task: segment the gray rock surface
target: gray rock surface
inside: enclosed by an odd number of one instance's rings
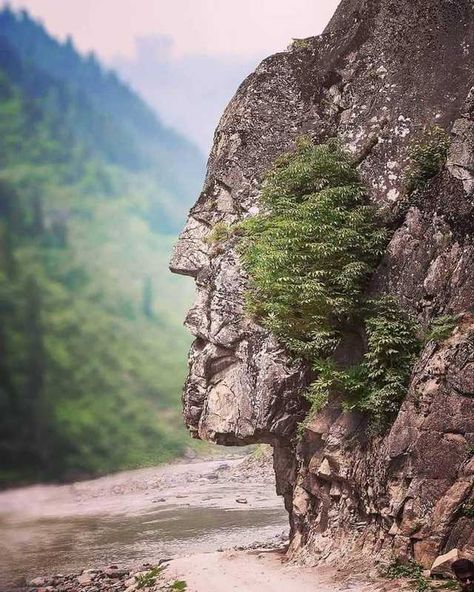
[[[242,84],[217,126],[205,184],[172,255],[171,271],[195,277],[197,298],[185,322],[196,338],[189,355],[189,373],[183,397],[185,420],[193,436],[223,444],[272,443],[278,491],[284,495],[292,526],[291,553],[310,558],[340,558],[352,552],[413,557],[429,568],[436,556],[457,547],[461,553],[474,554],[473,521],[462,510],[473,495],[474,393],[474,236],[474,4],[468,0],[343,0],[326,31],[264,61]],[[247,319],[242,311],[246,280],[235,251],[235,237],[215,245],[204,240],[217,222],[231,223],[257,213],[259,190],[263,176],[277,155],[292,148],[296,138],[304,133],[320,142],[337,134],[356,157],[373,201],[385,212],[394,234],[370,287],[372,294],[393,293],[425,326],[438,314],[461,314],[456,332],[443,344],[427,343],[414,370],[408,396],[391,430],[383,437],[368,439],[364,417],[343,413],[335,400],[314,419],[299,442],[295,436],[296,427],[307,411],[301,393],[312,377],[305,364],[295,364],[271,334]],[[407,148],[425,127],[435,124],[442,126],[454,137],[445,169],[408,205],[403,199],[404,171],[408,162]]]

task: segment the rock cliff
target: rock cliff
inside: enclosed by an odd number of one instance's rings
[[[274,448],[274,463],[279,491],[284,497],[292,528],[291,554],[332,560],[353,553],[414,558],[428,568],[438,555],[456,547],[468,555],[474,554],[472,506],[474,463],[474,4],[469,0],[343,0],[323,35],[295,42],[288,51],[267,58],[241,85],[217,127],[203,190],[191,212],[172,257],[171,271],[195,277],[198,298],[184,321],[196,338],[189,356],[189,373],[183,398],[185,420],[193,436],[223,444],[271,443]],[[373,294],[391,293],[426,327],[432,319],[442,314],[457,315],[457,325],[448,340],[427,343],[414,369],[406,398],[393,426],[382,436],[368,437],[365,417],[343,412],[335,399],[309,423],[302,438],[296,437],[296,428],[308,410],[301,393],[312,377],[309,367],[293,362],[275,338],[243,315],[243,298],[247,278],[240,268],[233,238],[215,246],[204,239],[219,221],[231,223],[256,213],[262,178],[277,156],[293,147],[296,138],[304,133],[318,142],[337,135],[354,155],[373,202],[380,208],[393,232],[387,251],[370,285]],[[426,126],[441,125],[452,137],[447,163],[439,174],[407,204],[402,191],[410,144]]]

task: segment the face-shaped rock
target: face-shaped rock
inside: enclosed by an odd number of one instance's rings
[[[191,217],[177,244],[170,267],[175,272],[194,276],[198,288],[194,306],[187,314],[185,324],[196,338],[189,353],[189,372],[183,397],[185,421],[194,436],[223,444],[236,444],[258,442],[272,442],[277,438],[291,438],[298,421],[302,419],[303,400],[298,395],[305,382],[305,368],[300,364],[291,363],[276,340],[247,318],[243,308],[245,277],[240,267],[233,238],[224,245],[211,246],[203,240],[210,228],[202,222]]]
[[[258,192],[263,176],[277,155],[291,148],[303,121],[311,116],[300,97],[288,55],[282,54],[264,62],[243,84],[225,112],[216,131],[214,146],[210,156],[204,190],[192,210],[174,251],[170,266],[171,271],[194,277],[197,288],[195,304],[188,313],[185,324],[196,338],[189,356],[189,373],[183,397],[185,422],[195,437],[223,444],[239,444],[284,441],[292,437],[298,422],[303,419],[306,404],[300,390],[307,384],[307,367],[292,362],[275,339],[246,316],[243,305],[246,280],[239,263],[235,237],[213,244],[205,239],[217,223],[231,224],[257,212]],[[294,123],[288,126],[289,118]]]
[[[383,41],[391,53],[392,42],[383,35],[374,39],[360,37],[361,13],[354,19],[352,3],[345,1],[325,34],[265,60],[241,86],[224,113],[216,131],[203,191],[192,210],[174,251],[170,267],[172,271],[194,277],[197,287],[196,303],[187,315],[186,324],[196,338],[189,356],[190,368],[184,394],[184,414],[187,425],[196,437],[229,444],[288,439],[304,414],[305,402],[300,393],[308,381],[308,368],[293,364],[275,339],[245,316],[242,305],[246,279],[240,267],[235,247],[236,237],[212,245],[205,240],[217,223],[231,224],[257,212],[260,183],[277,156],[293,148],[296,138],[306,133],[319,142],[338,134],[361,163],[360,169],[374,200],[393,206],[393,200],[400,195],[401,175],[404,153],[414,131],[442,114],[447,91],[454,86],[440,76],[437,82],[444,89],[442,93],[431,84],[407,90],[399,81],[409,82],[405,61],[389,66],[381,64],[379,42]],[[379,16],[364,2],[364,20],[375,25]],[[414,99],[424,92],[425,103]],[[408,5],[417,14],[420,6]],[[444,37],[439,43],[442,52]],[[394,40],[398,30],[394,25]]]
[[[304,134],[319,142],[338,135],[355,158],[372,200],[393,213],[392,225],[398,225],[383,261],[370,286],[370,293],[390,292],[425,324],[443,312],[464,313],[472,304],[472,187],[472,57],[467,48],[474,46],[474,13],[468,0],[343,1],[324,35],[298,44],[291,51],[270,57],[242,84],[217,127],[203,191],[192,211],[173,253],[171,271],[195,277],[197,299],[185,322],[196,338],[189,356],[190,368],[183,399],[185,420],[194,436],[223,444],[273,443],[278,492],[283,493],[292,523],[292,551],[312,547],[313,556],[330,552],[365,552],[371,557],[384,551],[416,559],[425,567],[448,546],[473,550],[472,529],[459,509],[472,498],[473,460],[467,458],[467,445],[472,446],[472,315],[464,316],[457,333],[443,345],[428,344],[413,374],[408,396],[391,431],[368,444],[362,418],[342,412],[336,401],[310,421],[297,449],[289,443],[306,411],[301,392],[310,380],[307,367],[293,363],[275,339],[245,315],[243,306],[246,278],[238,261],[235,236],[213,244],[206,238],[217,223],[231,224],[257,212],[260,182],[276,157],[292,148],[297,137]],[[420,130],[437,122],[455,133],[446,168],[431,184],[405,216],[396,204],[403,192],[403,173],[407,165],[407,148]]]

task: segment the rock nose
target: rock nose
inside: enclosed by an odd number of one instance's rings
[[[169,268],[172,273],[189,276],[196,278],[198,274],[201,270],[209,265],[209,259],[207,246],[204,240],[209,231],[208,226],[191,215],[173,248],[172,254],[170,259]]]

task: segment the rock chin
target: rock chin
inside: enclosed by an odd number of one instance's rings
[[[292,527],[290,553],[311,559],[337,559],[355,552],[384,556],[412,557],[428,568],[437,556],[455,548],[468,555],[474,553],[473,520],[462,512],[473,496],[474,394],[474,94],[474,5],[468,0],[343,0],[326,31],[266,60],[241,85],[217,126],[204,187],[173,252],[171,271],[195,277],[197,300],[184,321],[196,338],[189,356],[189,373],[183,397],[185,422],[195,437],[230,445],[264,442],[273,444],[278,491],[284,496]],[[301,394],[312,376],[306,364],[293,362],[275,338],[243,315],[243,297],[246,281],[235,250],[236,237],[215,245],[204,240],[216,222],[232,223],[257,213],[261,179],[277,155],[292,148],[296,138],[304,133],[318,142],[337,135],[356,157],[373,201],[385,212],[395,232],[369,288],[373,294],[391,293],[425,326],[438,314],[459,314],[457,330],[444,343],[427,343],[413,372],[407,397],[392,428],[383,436],[368,439],[364,417],[343,412],[334,400],[311,422],[301,440],[294,435],[308,408]],[[454,136],[445,168],[411,204],[400,206],[408,145],[422,129],[437,123]]]

